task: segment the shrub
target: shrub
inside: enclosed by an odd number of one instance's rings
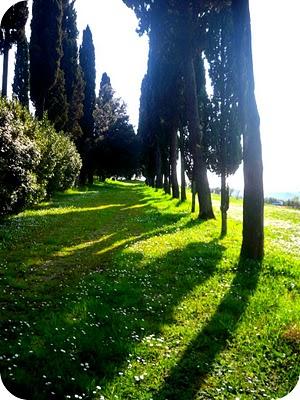
[[[34,142],[26,134],[26,130],[21,118],[18,118],[18,109],[13,109],[10,104],[7,107],[4,101],[0,99],[0,216],[20,211],[26,206],[34,203],[40,199],[38,186],[35,171],[41,159],[41,155]]]
[[[0,99],[0,217],[17,212],[40,201],[47,196],[58,190],[64,190],[73,185],[79,173],[81,166],[81,161],[74,145],[69,138],[65,137],[62,133],[57,133],[51,124],[44,117],[43,121],[38,121],[30,115],[28,111],[17,103]]]
[[[63,191],[73,186],[82,166],[80,157],[73,142],[62,133],[57,133],[48,120],[45,117],[42,121],[38,122],[36,132],[36,141],[39,149],[42,155],[37,172],[39,184],[43,187],[47,196],[51,196],[56,191]]]

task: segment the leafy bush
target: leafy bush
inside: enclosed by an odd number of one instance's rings
[[[15,102],[9,102],[0,98],[0,217],[18,212],[27,207],[38,202],[55,191],[66,189],[74,184],[81,167],[81,161],[74,145],[68,138],[56,132],[47,119],[40,121],[35,120],[28,111]]]
[[[73,186],[81,168],[81,160],[75,146],[71,140],[62,133],[57,133],[48,120],[45,118],[40,122],[38,123],[36,137],[37,145],[41,152],[42,156],[37,172],[38,176],[38,181],[43,187],[48,197],[56,191],[63,191]]]
[[[39,190],[35,173],[34,173],[41,159],[41,155],[34,142],[26,133],[25,126],[21,118],[18,118],[18,109],[14,109],[8,104],[1,100],[0,107],[0,216],[14,212],[18,212],[27,205],[29,205],[39,200]]]

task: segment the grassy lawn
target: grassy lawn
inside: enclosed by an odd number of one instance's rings
[[[181,203],[141,184],[110,182],[95,185],[84,191],[75,190],[58,195],[49,202],[11,218],[0,226],[1,341],[0,348],[1,376],[7,388],[16,396],[30,400],[69,399],[128,400],[272,399],[279,398],[288,393],[295,385],[300,372],[299,364],[300,325],[299,276],[300,212],[280,207],[266,206],[266,256],[263,264],[239,262],[242,207],[240,200],[233,200],[229,215],[228,236],[220,240],[219,197],[213,196],[217,220],[199,223],[189,212],[190,202]]]

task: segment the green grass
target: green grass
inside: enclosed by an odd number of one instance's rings
[[[239,262],[242,206],[240,200],[233,200],[229,214],[228,235],[220,240],[219,197],[213,197],[217,220],[200,223],[189,211],[190,202],[181,203],[138,183],[109,182],[57,195],[50,201],[9,219],[0,228],[1,338],[0,351],[1,375],[5,384],[14,395],[30,400],[78,398],[87,399],[185,400],[216,399],[274,399],[286,395],[295,385],[300,372],[299,363],[300,321],[299,283],[300,263],[298,257],[300,212],[280,207],[266,206],[266,255],[263,264]]]

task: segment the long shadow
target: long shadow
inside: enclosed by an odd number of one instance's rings
[[[113,252],[121,251],[125,247],[138,241],[146,239],[161,233],[170,233],[178,228],[174,226],[186,213],[160,213],[154,206],[156,198],[148,205],[149,198],[143,203],[145,196],[143,187],[125,187],[124,191],[110,189],[114,185],[105,185],[116,195],[110,196],[99,188],[97,184],[98,192],[103,195],[88,202],[89,206],[95,206],[89,209],[85,201],[81,211],[77,209],[60,214],[47,214],[42,217],[33,217],[39,221],[36,225],[31,226],[31,217],[23,216],[18,217],[26,227],[24,234],[27,240],[28,246],[23,252],[24,240],[19,236],[6,251],[5,257],[10,266],[12,276],[23,289],[39,293],[37,301],[45,293],[48,300],[55,296],[56,290],[63,291],[57,283],[57,279],[61,283],[68,284],[68,280],[75,282],[80,279],[82,273],[89,272],[94,269],[105,268],[106,261],[110,259]],[[12,303],[12,312],[26,308],[27,304],[24,300],[17,307]],[[134,207],[143,204],[143,214]],[[31,247],[30,236],[35,236],[35,241]],[[89,260],[86,268],[83,260]],[[44,232],[41,226],[48,226]],[[127,195],[131,189],[132,196]],[[38,260],[34,259],[37,252]],[[112,205],[113,200],[118,204]]]
[[[71,313],[84,309],[85,315],[80,322],[76,323],[72,319],[65,324],[65,331],[56,340],[57,318],[45,328],[45,321],[41,320],[36,327],[35,336],[30,340],[33,344],[38,336],[43,338],[44,352],[29,354],[22,358],[23,383],[18,385],[8,380],[6,385],[17,396],[34,400],[45,400],[51,397],[51,391],[55,392],[55,399],[64,399],[66,394],[74,395],[86,391],[86,387],[82,387],[82,382],[95,380],[103,389],[115,378],[122,369],[126,369],[128,357],[135,351],[136,345],[149,335],[159,335],[163,325],[176,323],[173,316],[174,309],[190,291],[213,276],[224,249],[215,239],[208,243],[194,242],[179,250],[172,250],[149,264],[142,266],[143,254],[138,252],[123,254],[116,260],[124,266],[119,268],[117,273],[113,271],[93,276],[80,284],[86,294],[83,300],[81,295],[77,302],[69,302],[66,312]],[[64,354],[58,353],[56,357],[47,357],[52,350],[51,344],[58,348],[68,349],[68,339],[73,336],[80,340],[81,347],[76,349],[76,362],[66,359]],[[42,376],[47,373],[47,379],[52,382],[51,388],[47,388]],[[81,364],[89,364],[89,371],[83,372]],[[57,379],[57,375],[64,376],[63,381]],[[196,262],[201,258],[201,266]],[[95,301],[97,295],[101,300]],[[127,266],[130,261],[131,269]]]
[[[138,251],[126,255],[122,250],[129,245],[162,233],[171,233],[179,228],[177,223],[187,213],[161,213],[151,205],[152,201],[142,188],[132,190],[132,197],[128,201],[128,191],[127,187],[123,195],[113,196],[113,200],[123,205],[111,208],[106,220],[94,218],[97,213],[93,210],[77,213],[75,211],[65,215],[45,216],[45,222],[53,231],[53,241],[59,233],[64,232],[64,224],[73,224],[72,237],[61,235],[57,242],[43,254],[43,261],[51,261],[52,265],[44,265],[46,272],[44,284],[38,283],[41,288],[37,301],[41,303],[41,313],[28,312],[35,324],[31,329],[28,338],[24,337],[29,349],[36,348],[37,352],[24,352],[19,360],[20,376],[19,384],[14,383],[4,374],[6,384],[17,397],[44,400],[52,398],[51,391],[56,391],[55,399],[63,399],[68,394],[82,393],[92,380],[99,382],[104,387],[117,376],[119,370],[125,367],[129,354],[134,351],[136,344],[133,334],[138,332],[140,339],[150,334],[159,334],[163,325],[173,323],[173,310],[194,287],[202,284],[214,274],[224,248],[215,240],[209,243],[192,243],[180,250],[170,251],[149,264],[143,266],[143,254]],[[74,335],[82,346],[75,351],[71,346],[66,353],[73,355],[67,361],[63,353],[57,353],[53,358],[53,345],[59,349],[66,349]],[[93,265],[96,272],[96,283],[93,274],[89,282],[89,276],[83,277],[82,270],[78,264],[80,260],[89,259],[89,265]],[[76,226],[82,224],[81,218],[93,219],[95,225],[95,233],[77,231]],[[110,265],[113,251],[119,267],[124,264],[124,270],[114,277],[114,272],[106,269],[106,262]],[[75,314],[79,308],[85,310],[85,316],[77,323],[64,319],[66,314]],[[36,270],[27,282],[27,288],[36,293],[35,285]],[[21,314],[34,303],[30,297],[29,305],[24,301],[19,305]],[[50,388],[46,387],[42,376],[44,372],[52,383]],[[112,196],[102,197],[101,206],[112,202]],[[51,320],[45,305],[45,298],[50,305],[49,311],[56,316]],[[57,336],[57,323],[62,318],[59,325],[67,328]],[[142,216],[134,206],[138,203],[144,205]],[[90,368],[84,372],[80,366],[87,362]],[[89,320],[89,315],[95,315],[93,321]],[[59,375],[64,377],[63,382],[56,377]],[[71,288],[68,279],[72,282],[75,288]],[[202,259],[200,268],[197,259]],[[182,224],[181,229],[190,227]],[[131,264],[131,270],[126,266]],[[71,380],[75,375],[76,381]],[[15,315],[19,311],[14,309]],[[40,244],[44,243],[42,237]],[[101,226],[96,226],[101,221]]]
[[[244,260],[240,260],[238,266],[236,275],[232,282],[230,289],[219,305],[215,313],[209,321],[187,348],[177,365],[172,369],[161,390],[153,396],[153,400],[191,400],[195,399],[197,393],[201,392],[201,388],[207,375],[211,372],[215,358],[226,348],[228,343],[232,338],[239,324],[256,288],[261,267],[260,263],[252,262]]]

